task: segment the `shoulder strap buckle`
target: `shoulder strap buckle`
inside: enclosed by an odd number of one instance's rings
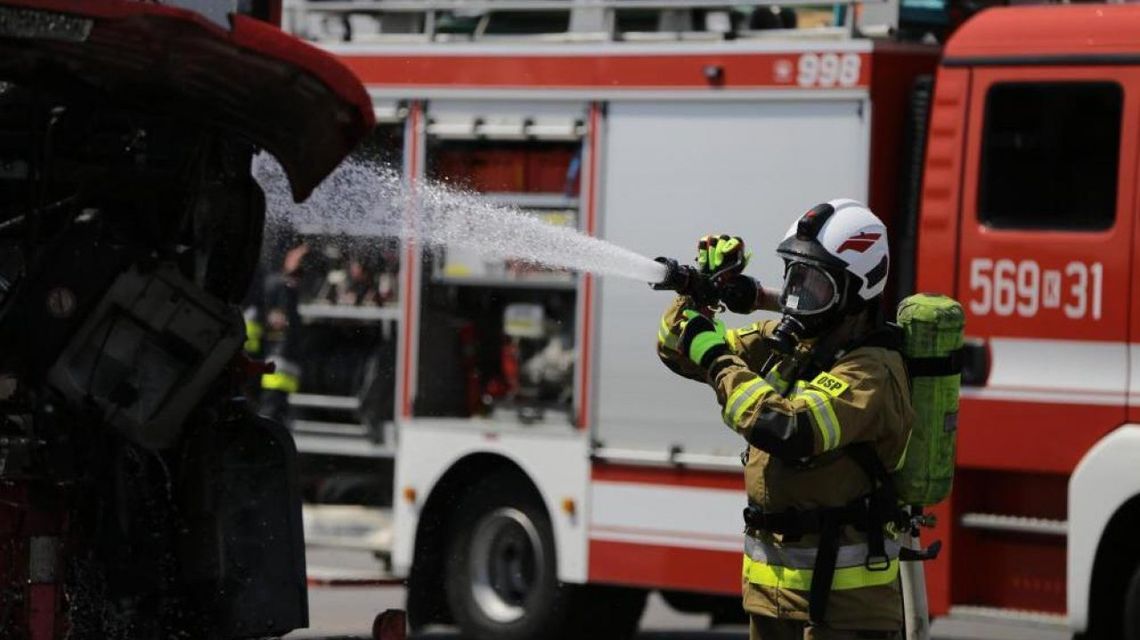
[[[890,568],[891,564],[891,559],[885,552],[880,554],[874,553],[868,553],[863,566],[869,571],[878,572],[884,571]]]

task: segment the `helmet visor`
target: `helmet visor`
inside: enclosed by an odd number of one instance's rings
[[[834,278],[826,271],[819,267],[801,262],[792,262],[786,270],[784,285],[779,301],[784,312],[797,315],[806,315],[817,314],[828,310],[838,302],[839,291]]]

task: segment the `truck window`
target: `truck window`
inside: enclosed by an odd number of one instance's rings
[[[1104,230],[1112,227],[1115,216],[1123,90],[1114,82],[1056,82],[1052,83],[1003,83],[991,85],[986,97],[980,173],[978,219],[989,227],[1024,229]]]

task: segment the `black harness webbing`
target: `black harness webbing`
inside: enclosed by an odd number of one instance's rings
[[[837,562],[837,558],[839,547],[839,532],[841,526],[837,518],[824,516],[813,571],[809,594],[809,617],[813,622],[822,623],[826,618],[826,612]]]
[[[802,510],[791,509],[780,512],[764,512],[758,505],[749,505],[744,511],[744,519],[748,529],[776,533],[794,540],[805,535],[819,535],[819,542],[815,559],[809,596],[809,616],[812,621],[818,623],[825,621],[830,592],[836,569],[840,531],[843,526],[851,526],[867,535],[868,554],[864,566],[869,571],[884,571],[890,568],[891,560],[887,553],[884,529],[890,523],[905,524],[907,513],[898,507],[895,491],[885,468],[870,443],[856,443],[845,448],[872,482],[871,492],[841,507],[831,507]]]
[[[910,377],[937,377],[961,374],[964,356],[964,347],[952,352],[949,356],[941,357],[903,358]]]

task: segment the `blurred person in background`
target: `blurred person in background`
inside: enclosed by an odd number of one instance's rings
[[[262,356],[276,369],[271,373],[263,374],[261,378],[260,413],[287,425],[289,395],[299,390],[301,373],[300,354],[300,336],[299,291],[310,248],[303,238],[290,230],[279,233],[277,245],[281,251],[273,253],[280,256],[279,263],[270,256],[270,264],[277,262],[280,266],[278,271],[269,274],[265,277],[262,301],[263,331],[261,342]]]
[[[345,282],[336,289],[335,300],[336,304],[355,306],[378,306],[382,303],[377,284],[378,279],[373,264],[376,260],[370,261],[359,255],[352,255],[349,259],[346,272]]]

